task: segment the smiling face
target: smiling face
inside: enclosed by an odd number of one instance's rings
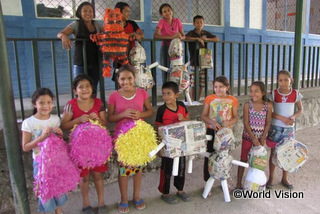
[[[89,80],[85,79],[84,79],[80,81],[79,81],[77,86],[75,90],[74,89],[74,93],[78,96],[78,98],[82,99],[82,100],[91,98],[92,92],[92,86]]]
[[[118,81],[120,88],[124,90],[125,91],[130,91],[134,89],[134,85],[135,77],[132,72],[128,71],[123,71],[121,72],[120,72],[118,77]]]
[[[179,94],[180,93],[174,93],[174,91],[170,88],[163,88],[162,91],[162,95],[163,99],[166,104],[167,105],[171,105],[175,103],[177,98],[178,98]]]
[[[128,6],[124,7],[121,13],[122,13],[122,20],[125,21],[129,20],[130,14],[130,10],[131,12],[130,7],[126,7]]]
[[[216,95],[220,97],[224,97],[228,95],[227,93],[229,89],[229,87],[220,82],[216,81],[214,83],[214,91]]]
[[[250,88],[250,96],[252,100],[252,101],[257,102],[261,102],[263,100],[263,96],[265,95],[261,90],[259,86],[255,85],[252,85]]]
[[[94,17],[94,13],[93,9],[90,5],[86,5],[82,7],[81,10],[81,18],[82,18],[84,22],[90,22],[92,21]]]
[[[36,116],[39,118],[48,118],[52,110],[53,106],[53,102],[52,98],[48,95],[42,95],[40,96],[39,96],[34,105],[34,106],[37,110]]]

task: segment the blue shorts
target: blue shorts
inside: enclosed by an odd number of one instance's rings
[[[274,148],[278,142],[279,143],[283,138],[288,138],[292,137],[295,138],[294,127],[283,127],[272,125],[271,125],[266,142],[267,146],[271,148]]]
[[[67,200],[67,196],[68,195],[64,194],[58,198],[54,198],[46,201],[46,203],[43,203],[41,199],[39,197],[38,204],[38,212],[43,212],[48,213],[53,212],[59,207],[63,206]],[[33,176],[35,177],[38,173],[38,163],[34,161],[33,164]]]

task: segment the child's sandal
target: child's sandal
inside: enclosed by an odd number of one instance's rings
[[[128,213],[129,212],[128,203],[124,203],[120,202],[118,204],[118,211],[121,213]]]
[[[137,210],[142,210],[146,208],[146,206],[143,200],[143,199],[138,200],[140,201],[134,201],[134,204]]]

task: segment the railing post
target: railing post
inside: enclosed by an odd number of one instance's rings
[[[155,83],[155,85],[156,86],[152,87],[152,106],[157,106],[157,80],[156,67],[155,67],[151,69],[153,78]],[[156,42],[155,40],[151,40],[151,62],[155,62],[156,60]]]
[[[233,95],[234,81],[234,43],[230,43],[230,91],[231,95]]]
[[[54,78],[55,91],[57,112],[57,113],[60,118],[60,105],[59,98],[58,85],[57,74],[56,63],[55,50],[54,41],[51,41],[51,45],[52,59],[53,76]]]
[[[32,40],[32,49],[34,65],[35,77],[35,79],[36,89],[41,87],[40,78],[40,74],[39,63],[38,58],[39,60],[38,51],[38,44],[36,40]]]
[[[304,1],[298,0],[296,0],[296,16],[295,25],[295,29],[294,52],[294,63],[293,76],[294,80],[293,87],[296,89],[300,88],[299,87],[300,77],[299,73],[301,67],[301,63],[302,43],[302,31],[303,23],[302,25],[303,19],[303,17]]]
[[[198,52],[193,53],[194,55],[194,88],[192,89],[194,92],[194,100],[198,101],[199,99],[199,84],[200,86],[199,82],[200,70],[201,70],[200,65],[200,61],[198,66],[196,63],[198,61],[196,60],[199,56],[198,57]],[[199,42],[195,42],[195,50],[199,50]]]
[[[0,3],[0,70],[0,98],[1,112],[3,120],[3,128],[6,151],[11,184],[12,191],[15,205],[15,209],[16,213],[20,214],[30,214],[30,210],[26,185],[26,182],[23,165],[21,149],[20,140],[19,138],[20,134],[18,130],[17,122],[13,97],[12,83],[10,74],[9,63],[6,39],[6,36],[3,19],[1,1]]]

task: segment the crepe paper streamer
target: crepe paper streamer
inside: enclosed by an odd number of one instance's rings
[[[179,157],[175,157],[174,159],[173,157],[173,165],[172,174],[173,176],[177,176],[178,175],[179,161]]]
[[[89,122],[78,124],[73,130],[70,135],[70,156],[73,161],[79,166],[83,168],[87,167],[92,168],[103,165],[107,161],[111,154],[112,148],[112,139],[107,131],[104,126],[100,125],[98,121],[89,120]]]
[[[147,163],[152,161],[156,157],[149,157],[149,153],[157,147],[157,140],[154,128],[149,124],[141,120],[130,120],[120,125],[120,126],[116,132],[115,146],[115,150],[118,155],[118,161],[122,163],[123,165],[136,166],[146,165]]]
[[[38,144],[40,147],[40,152],[38,160],[38,173],[35,177],[35,185],[34,190],[37,196],[37,197],[41,198],[44,203],[51,199],[60,197],[64,194],[77,188],[77,186],[80,181],[80,172],[78,168],[71,160],[68,154],[68,149],[67,145],[65,141],[59,137],[51,133],[46,139],[46,140]]]
[[[125,33],[122,23],[122,15],[119,8],[114,9],[108,8],[105,10],[104,23],[104,29],[101,33],[93,34],[92,33],[90,37],[92,41],[97,43],[100,47],[100,49],[103,55],[103,77],[111,77],[111,65],[110,60],[114,61],[115,60],[122,65],[125,65],[129,63],[127,56],[127,48],[129,41],[129,35]]]

